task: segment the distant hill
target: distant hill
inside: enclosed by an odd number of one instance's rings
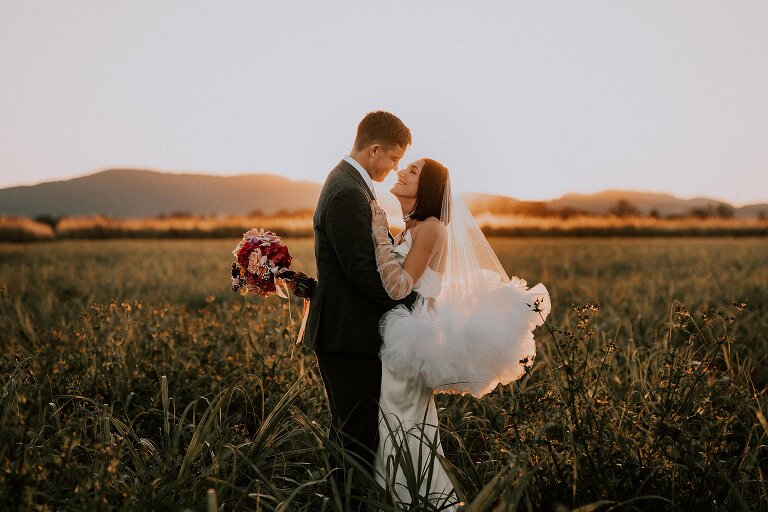
[[[755,217],[768,218],[768,204],[763,203],[761,204],[754,204],[748,205],[738,208],[736,212],[736,216],[742,218],[753,218]]]
[[[558,199],[549,202],[550,207],[557,210],[568,209],[584,210],[591,213],[606,214],[621,200],[627,201],[631,206],[635,208],[642,214],[649,214],[654,210],[661,216],[676,215],[682,215],[695,208],[706,208],[711,207],[715,208],[720,205],[731,206],[721,201],[705,198],[684,199],[678,198],[670,194],[646,192],[615,190],[607,190],[593,194],[567,194]]]
[[[523,201],[507,196],[477,193],[470,193],[463,196],[468,208],[475,214],[484,213],[498,214],[529,215],[544,215],[555,212],[549,207],[550,201]]]
[[[710,198],[702,198],[682,199],[670,194],[648,192],[613,190],[608,190],[590,194],[582,194],[570,193],[556,199],[545,201],[522,201],[506,196],[479,193],[467,194],[465,198],[468,206],[475,213],[486,212],[500,214],[504,213],[537,215],[551,213],[570,212],[574,213],[583,212],[591,214],[606,215],[617,211],[623,202],[623,208],[644,215],[656,214],[662,217],[687,215],[694,211],[705,212],[730,211],[738,218],[754,218],[760,216],[768,217],[768,203],[756,204],[736,208],[726,202]]]
[[[273,175],[257,174],[226,177],[194,174],[176,174],[134,169],[113,169],[69,180],[0,189],[0,213],[33,217],[46,214],[54,216],[71,216],[100,214],[122,217],[146,217],[179,212],[198,214],[246,214],[255,210],[270,214],[280,210],[314,209],[322,186],[316,183],[296,181]]]
[[[256,211],[271,215],[279,211],[313,210],[322,185],[318,183],[292,180],[274,175],[254,174],[227,177],[197,174],[171,173],[131,169],[113,169],[69,180],[0,189],[0,214],[36,217],[41,215],[62,216],[84,216],[100,214],[118,217],[149,217],[175,213],[244,215]],[[660,216],[685,215],[696,209],[703,211],[729,211],[741,218],[768,217],[768,204],[757,204],[736,208],[725,202],[709,198],[682,199],[669,194],[615,190],[608,190],[592,194],[568,194],[550,201],[523,201],[507,196],[475,193],[465,194],[466,203],[474,213],[541,215],[566,211],[605,214],[615,211],[621,201],[624,208],[645,215],[654,212]],[[388,196],[379,199],[390,214],[398,209],[397,200]]]

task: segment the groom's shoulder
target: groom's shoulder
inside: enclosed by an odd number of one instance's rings
[[[353,182],[355,181],[349,171],[351,167],[348,163],[343,160],[341,160],[336,166],[332,168],[328,175],[326,182],[330,181]]]
[[[345,168],[341,163],[331,170],[326,179],[323,188],[322,195],[328,196],[332,196],[343,190],[359,190],[360,188],[357,182]],[[362,191],[359,192],[363,195]]]

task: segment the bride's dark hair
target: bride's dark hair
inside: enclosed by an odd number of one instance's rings
[[[428,158],[423,158],[425,162],[420,174],[419,179],[415,206],[413,212],[410,216],[413,219],[424,220],[430,217],[434,217],[448,221],[450,216],[450,212],[445,212],[445,215],[441,216],[443,205],[443,199],[448,180],[448,169],[443,165],[435,160]]]

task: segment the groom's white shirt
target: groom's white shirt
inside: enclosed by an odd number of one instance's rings
[[[372,180],[370,176],[366,170],[352,157],[350,155],[346,155],[343,159],[352,165],[358,171],[365,181],[371,191],[372,194],[375,200],[376,196]]]

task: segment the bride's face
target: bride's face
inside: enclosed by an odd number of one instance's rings
[[[390,190],[395,196],[407,198],[416,198],[418,187],[419,177],[425,163],[423,159],[419,159],[409,164],[403,169],[397,171],[397,182]]]

